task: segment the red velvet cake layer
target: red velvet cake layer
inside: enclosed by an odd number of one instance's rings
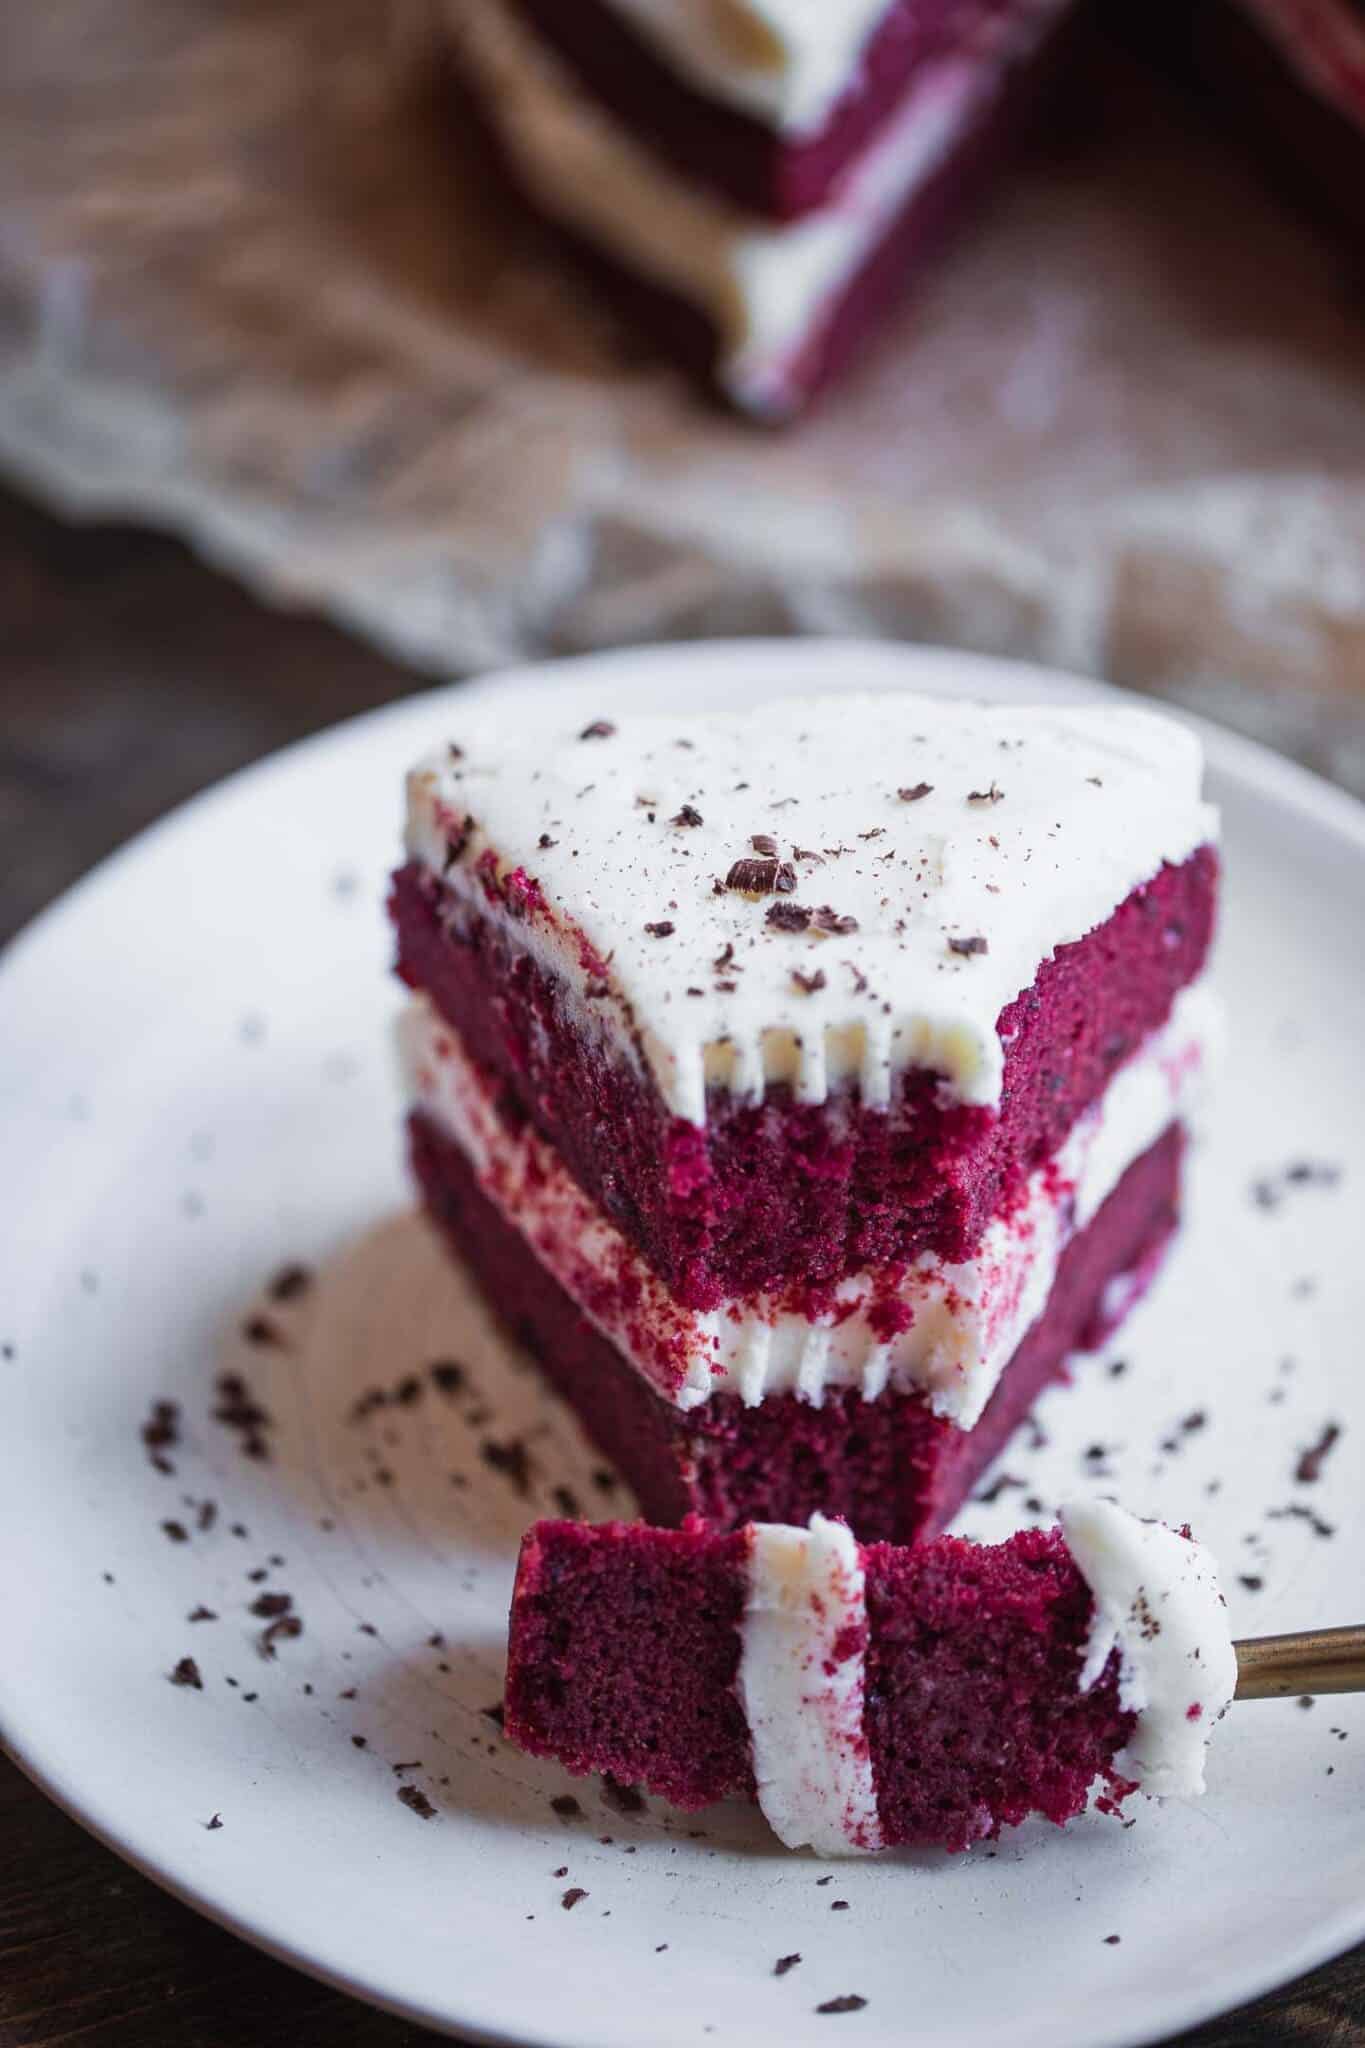
[[[1025,1531],[991,1548],[945,1537],[911,1552],[879,1544],[863,1552],[868,1625],[864,1727],[884,1844],[934,1843],[955,1851],[1037,1812],[1060,1824],[1082,1811],[1095,1778],[1107,1778],[1135,1723],[1117,1704],[1117,1653],[1089,1693],[1076,1690],[1093,1601],[1058,1531]],[[538,1523],[524,1541],[511,1615],[505,1728],[511,1740],[578,1773],[601,1770],[691,1808],[754,1789],[748,1729],[734,1689],[748,1581],[746,1536],[559,1523]]]
[[[695,1808],[725,1797],[754,1795],[748,1731],[735,1691],[745,1590],[746,1537],[621,1525],[590,1526],[564,1522],[536,1524],[523,1540],[512,1612],[512,1642],[505,1699],[505,1732],[524,1750],[554,1756],[578,1775],[601,1769],[628,1784],[643,1783],[683,1808]]]
[[[845,90],[816,133],[786,138],[753,114],[708,96],[674,69],[607,0],[515,0],[519,10],[570,68],[581,85],[621,123],[693,181],[710,185],[747,212],[780,220],[794,219],[824,204],[839,178],[896,109],[914,69],[1006,6],[1008,0],[891,0]]]
[[[1042,1388],[1064,1372],[1068,1355],[1102,1341],[1113,1313],[1131,1305],[1175,1226],[1183,1133],[1175,1126],[1130,1168],[1090,1223],[1064,1250],[1047,1308],[1016,1351],[975,1429],[964,1431],[934,1414],[918,1394],[889,1391],[869,1402],[856,1389],[829,1394],[818,1408],[792,1394],[774,1394],[752,1408],[722,1393],[685,1414],[658,1395],[572,1302],[480,1189],[462,1150],[425,1118],[411,1120],[413,1164],[430,1213],[457,1253],[478,1276],[495,1310],[533,1353],[599,1447],[630,1483],[648,1520],[674,1526],[693,1512],[724,1528],[755,1520],[804,1524],[815,1510],[846,1518],[859,1540],[912,1543],[944,1526],[1027,1413]]]
[[[1006,1055],[1000,1112],[940,1102],[938,1076],[922,1068],[905,1073],[889,1110],[865,1107],[852,1088],[839,1088],[823,1104],[799,1105],[786,1086],[773,1087],[757,1108],[713,1090],[704,1128],[670,1116],[647,1074],[580,1030],[563,985],[519,945],[509,925],[412,864],[397,875],[392,898],[402,979],[429,996],[473,1057],[505,1082],[507,1116],[531,1119],[578,1181],[684,1305],[701,1309],[762,1292],[790,1292],[794,1306],[817,1307],[819,1292],[869,1268],[891,1267],[928,1249],[953,1262],[970,1256],[990,1219],[1013,1201],[1126,1059],[1168,1016],[1174,996],[1201,971],[1213,932],[1218,870],[1217,854],[1206,847],[1179,867],[1166,866],[1085,940],[1059,948],[997,1022]]]

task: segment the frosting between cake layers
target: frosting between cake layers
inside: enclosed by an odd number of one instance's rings
[[[544,709],[521,721],[505,697],[471,704],[450,739],[409,776],[407,851],[486,917],[500,919],[562,984],[578,1025],[648,1072],[670,1112],[700,1125],[710,1087],[756,1102],[770,1084],[789,1081],[799,1102],[820,1103],[837,1084],[855,1079],[865,1104],[885,1106],[897,1071],[927,1066],[961,1102],[997,1105],[1006,1058],[996,1020],[1058,947],[1084,938],[1140,886],[1216,837],[1217,815],[1201,799],[1199,741],[1175,721],[1130,707],[1066,706],[1022,710],[907,694],[845,695],[771,702],[707,717],[640,715],[583,728]],[[759,895],[726,884],[756,871],[770,886]]]
[[[755,1524],[750,1529],[749,1582],[742,1624],[737,1691],[749,1728],[758,1801],[768,1823],[787,1848],[809,1847],[825,1855],[873,1852],[883,1846],[870,1751],[863,1729],[867,1621],[864,1576],[858,1547],[846,1525],[815,1514],[808,1529],[776,1524]]]
[[[863,50],[890,8],[889,0],[709,0],[610,0],[610,5],[681,72],[709,94],[749,111],[786,136],[815,132],[855,78]]]
[[[496,1087],[467,1056],[456,1033],[423,997],[414,999],[399,1025],[405,1079],[412,1100],[463,1148],[485,1192],[561,1286],[640,1373],[685,1412],[720,1392],[733,1392],[749,1406],[790,1391],[819,1406],[828,1390],[854,1385],[869,1400],[889,1389],[922,1391],[934,1410],[965,1429],[975,1425],[1016,1348],[1046,1306],[1062,1252],[1073,1234],[1087,1225],[1129,1166],[1196,1102],[1220,1034],[1218,1003],[1204,980],[1179,994],[1167,1024],[1115,1074],[1104,1096],[1069,1133],[1057,1156],[1032,1177],[1019,1204],[989,1225],[973,1258],[950,1264],[927,1252],[890,1279],[868,1271],[840,1283],[832,1306],[815,1318],[764,1296],[702,1312],[681,1305],[571,1175],[554,1148],[526,1121],[513,1131],[497,1112]]]
[[[1095,1609],[1078,1684],[1083,1693],[1099,1680],[1116,1645],[1120,1654],[1119,1704],[1138,1716],[1133,1736],[1114,1766],[1154,1796],[1194,1796],[1203,1792],[1206,1749],[1214,1726],[1233,1699],[1237,1676],[1236,1659],[1214,1559],[1204,1547],[1158,1522],[1141,1521],[1110,1501],[1098,1500],[1067,1505],[1059,1517],[1068,1549],[1094,1595]]]
[[[932,61],[918,70],[903,100],[828,203],[793,223],[777,226],[749,216],[671,170],[581,88],[565,64],[515,12],[510,0],[447,0],[448,26],[517,176],[536,204],[635,271],[675,292],[709,318],[720,339],[717,379],[736,403],[762,415],[780,416],[792,407],[785,372],[807,338],[920,184],[932,174],[1001,82],[1005,69],[1034,47],[1066,0],[1031,0],[1021,18],[1002,17],[982,31],[982,47]]]

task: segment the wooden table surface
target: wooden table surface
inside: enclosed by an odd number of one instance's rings
[[[93,863],[173,804],[266,751],[357,711],[421,687],[421,680],[316,621],[270,615],[171,542],[119,529],[70,530],[0,493],[0,940],[10,934]],[[150,2048],[173,2041],[181,2048],[394,2048],[436,2038],[315,1984],[208,1924],[95,1844],[0,1756],[0,2048]],[[1193,2048],[1264,2048],[1290,2042],[1333,2048],[1365,2043],[1365,1946],[1281,1992],[1183,2039]]]

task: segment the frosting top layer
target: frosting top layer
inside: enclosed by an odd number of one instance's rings
[[[889,12],[891,0],[609,0],[611,4],[681,72],[708,93],[745,109],[782,133],[799,135],[818,129],[837,102],[856,81],[864,48],[880,20]]]
[[[1060,1518],[1068,1549],[1094,1595],[1095,1611],[1079,1684],[1085,1692],[1099,1679],[1116,1644],[1120,1654],[1119,1704],[1139,1717],[1131,1741],[1115,1762],[1154,1796],[1194,1796],[1203,1793],[1205,1755],[1213,1727],[1232,1701],[1237,1679],[1236,1659],[1214,1559],[1201,1545],[1158,1522],[1141,1521],[1112,1502],[1099,1500],[1065,1506]]]
[[[868,1103],[888,1102],[893,1073],[909,1065],[931,1067],[963,1102],[998,1104],[1005,1052],[995,1022],[1057,947],[1085,936],[1166,862],[1181,863],[1216,835],[1216,814],[1200,799],[1201,753],[1195,736],[1168,718],[1128,707],[1014,708],[893,693],[788,699],[700,717],[652,714],[561,724],[540,698],[534,718],[519,719],[513,697],[472,703],[446,746],[428,756],[409,776],[408,853],[507,921],[575,990],[585,1020],[646,1064],[672,1113],[702,1123],[708,1086],[758,1101],[769,1082],[790,1081],[799,1101],[820,1102],[835,1081],[855,1077]]]

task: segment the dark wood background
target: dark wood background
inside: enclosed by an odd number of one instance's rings
[[[345,716],[421,687],[421,680],[316,621],[269,614],[169,541],[118,529],[70,530],[0,492],[0,940],[8,936],[89,866],[172,805],[265,752]],[[395,2048],[436,2038],[313,1983],[206,1923],[96,1845],[0,1756],[0,2048],[161,2048]],[[1286,1990],[1183,2039],[1189,2048],[1266,2048],[1283,2042],[1337,2048],[1365,2043],[1365,1946]]]

